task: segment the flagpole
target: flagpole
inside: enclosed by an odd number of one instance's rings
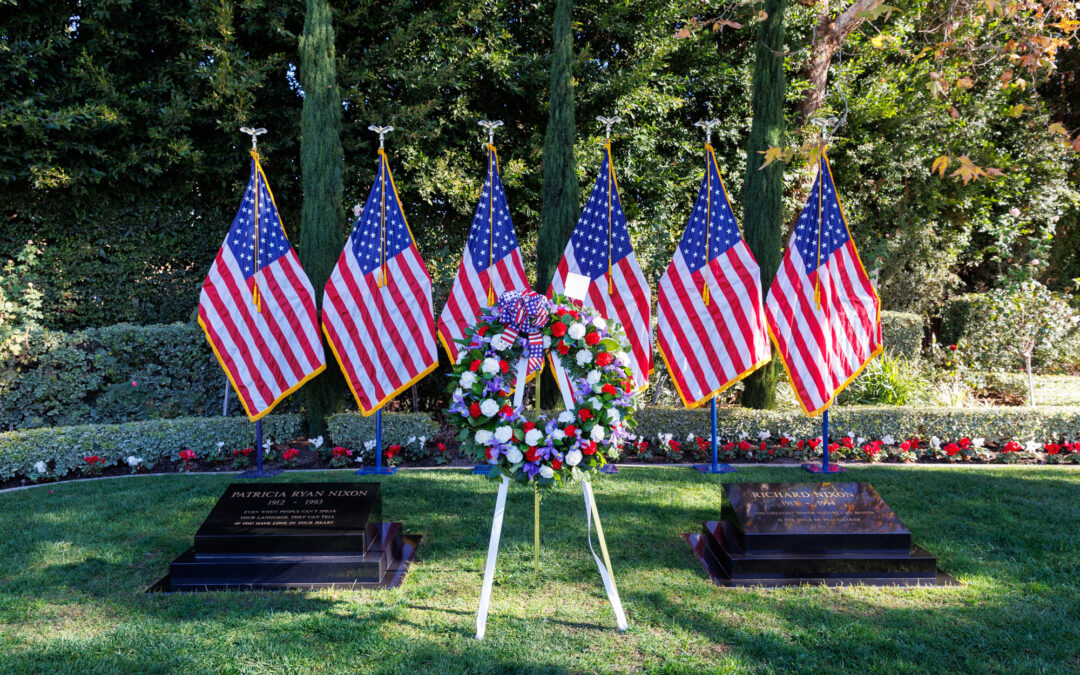
[[[263,471],[263,442],[262,421],[260,417],[255,423],[256,468],[239,474],[239,478],[256,478],[271,477],[280,474],[281,470]],[[251,136],[253,160],[257,162],[257,137],[267,132],[266,128],[257,128],[241,127],[240,131]],[[255,201],[256,215],[254,226],[257,239],[260,225],[258,213],[258,204],[260,195],[258,170],[255,181],[256,188],[254,197]],[[258,305],[258,288],[257,279],[259,272],[259,252],[256,246],[255,255],[255,282],[253,299]],[[228,394],[227,387],[222,411],[227,414]]]
[[[387,273],[387,266],[385,260],[385,208],[387,197],[385,175],[389,171],[388,162],[384,148],[385,135],[395,129],[391,126],[370,125],[368,129],[378,134],[379,140],[380,173],[383,177],[380,190],[382,254],[381,267],[381,281],[380,286],[384,287],[388,284]],[[396,473],[397,467],[384,467],[382,461],[383,452],[382,429],[382,408],[375,411],[375,467],[361,467],[354,475],[391,475]]]
[[[821,279],[821,241],[823,226],[822,220],[821,207],[825,168],[825,152],[830,126],[835,130],[842,121],[834,117],[811,121],[821,127],[822,140],[821,155],[819,160],[818,193],[818,215],[817,219],[818,239],[816,270],[818,275],[815,287],[815,298],[822,313],[823,339],[829,330],[827,310],[822,308],[820,299]],[[812,463],[804,464],[803,468],[813,473],[827,474],[844,472],[845,468],[833,465],[830,469],[829,426],[829,411],[827,406],[822,415],[822,433],[823,459],[820,467]],[[827,378],[829,374],[829,363],[830,340],[822,340],[825,346],[823,354],[823,377]]]
[[[725,463],[721,464],[718,460],[718,442],[716,393],[714,393],[710,401],[711,415],[711,448],[712,460],[711,464],[704,464],[694,465],[693,468],[705,474],[733,473],[737,470],[729,464]],[[720,124],[720,119],[700,120],[694,124],[704,129],[706,136],[706,178],[710,183],[708,212],[706,222],[706,244],[705,265],[706,269],[709,264],[709,232],[711,228],[711,169],[709,149],[711,145],[711,129]],[[708,305],[707,278],[704,278],[703,301]]]

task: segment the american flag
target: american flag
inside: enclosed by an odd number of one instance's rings
[[[767,299],[767,318],[771,335],[800,402],[808,416],[826,410],[838,393],[853,380],[869,360],[882,351],[879,299],[864,269],[840,208],[827,158],[822,155],[812,191],[802,211]]]
[[[385,154],[380,148],[378,176],[326,286],[322,307],[323,330],[362,413],[370,415],[434,369],[438,363],[432,305],[430,277],[417,249],[400,204]]]
[[[498,158],[494,146],[489,145],[487,175],[475,213],[464,254],[445,306],[440,316],[438,327],[439,338],[452,361],[456,361],[460,346],[455,340],[462,339],[482,308],[490,306],[507,290],[525,290],[530,287],[522,262],[519,246],[499,174]]]
[[[254,421],[269,413],[276,404],[326,368],[325,358],[316,315],[313,288],[286,236],[257,154],[253,151],[249,183],[241,206],[203,284],[200,296],[198,320],[250,419]]]
[[[630,360],[635,386],[640,389],[646,387],[653,362],[651,339],[651,291],[634,254],[611,162],[611,150],[607,144],[599,175],[589,199],[577,223],[554,275],[548,294],[562,293],[569,273],[576,273],[591,278],[587,300],[606,319],[618,320],[623,326],[631,346]]]
[[[759,266],[741,235],[717,167],[712,147],[706,145],[707,169],[691,216],[671,262],[659,281],[657,345],[685,407],[697,407],[766,363],[771,358],[766,327]]]

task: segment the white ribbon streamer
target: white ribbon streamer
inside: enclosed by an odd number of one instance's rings
[[[591,527],[592,517],[596,518],[598,534],[603,541],[603,536],[598,512],[590,507],[595,502],[589,481],[583,479],[582,484],[585,506],[587,525],[587,539],[590,551],[596,562],[612,608],[615,613],[618,629],[624,633],[627,629],[628,625],[614,579],[613,573],[597,555],[593,547],[591,536]]]
[[[527,374],[528,356],[520,358],[516,365],[516,381],[514,394],[513,409],[520,410],[523,402],[523,398]]]
[[[488,610],[492,587],[497,555],[500,539],[509,482],[509,478],[503,474],[501,483],[498,491],[490,538],[480,601],[477,617],[477,628],[476,639],[481,640],[485,637]]]
[[[563,398],[564,405],[566,410],[572,411],[574,408],[572,389],[569,377],[562,365],[560,358],[556,354],[552,353],[551,358],[553,369],[553,374],[559,387],[560,392]]]

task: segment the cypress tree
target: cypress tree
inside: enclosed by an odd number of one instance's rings
[[[768,17],[758,23],[752,86],[752,124],[747,147],[743,220],[746,240],[760,267],[763,287],[767,293],[780,263],[783,210],[783,162],[774,162],[763,169],[759,169],[763,161],[761,152],[772,146],[782,146],[785,129],[784,107],[785,95],[785,80],[783,50],[785,0],[765,0],[764,9]],[[775,357],[770,363],[746,379],[742,402],[743,406],[762,409],[774,407],[776,387],[780,365]]]
[[[343,228],[345,217],[342,205],[344,159],[340,136],[342,124],[342,103],[337,78],[331,8],[326,0],[307,0],[304,28],[299,43],[301,83],[304,93],[301,123],[301,166],[303,189],[300,239],[298,249],[299,258],[314,287],[317,305],[321,305],[323,291],[343,244]],[[304,386],[310,435],[316,436],[325,433],[327,416],[341,407],[342,399],[343,377],[324,339],[324,348],[328,362],[327,370]]]
[[[553,21],[553,50],[550,69],[551,85],[547,125],[543,150],[543,179],[541,223],[537,246],[537,273],[535,287],[538,292],[546,292],[576,222],[579,198],[579,186],[574,155],[575,129],[575,106],[573,76],[573,35],[571,23],[573,6],[572,0],[558,0]],[[545,372],[541,401],[545,407],[552,407],[558,398],[555,381]]]

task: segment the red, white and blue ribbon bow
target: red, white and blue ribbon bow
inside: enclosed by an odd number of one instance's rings
[[[499,321],[505,327],[502,334],[502,340],[509,344],[516,342],[519,336],[524,335],[527,361],[526,376],[537,370],[542,366],[544,354],[543,336],[542,331],[549,319],[550,305],[546,297],[531,290],[514,290],[505,293],[498,299]]]

